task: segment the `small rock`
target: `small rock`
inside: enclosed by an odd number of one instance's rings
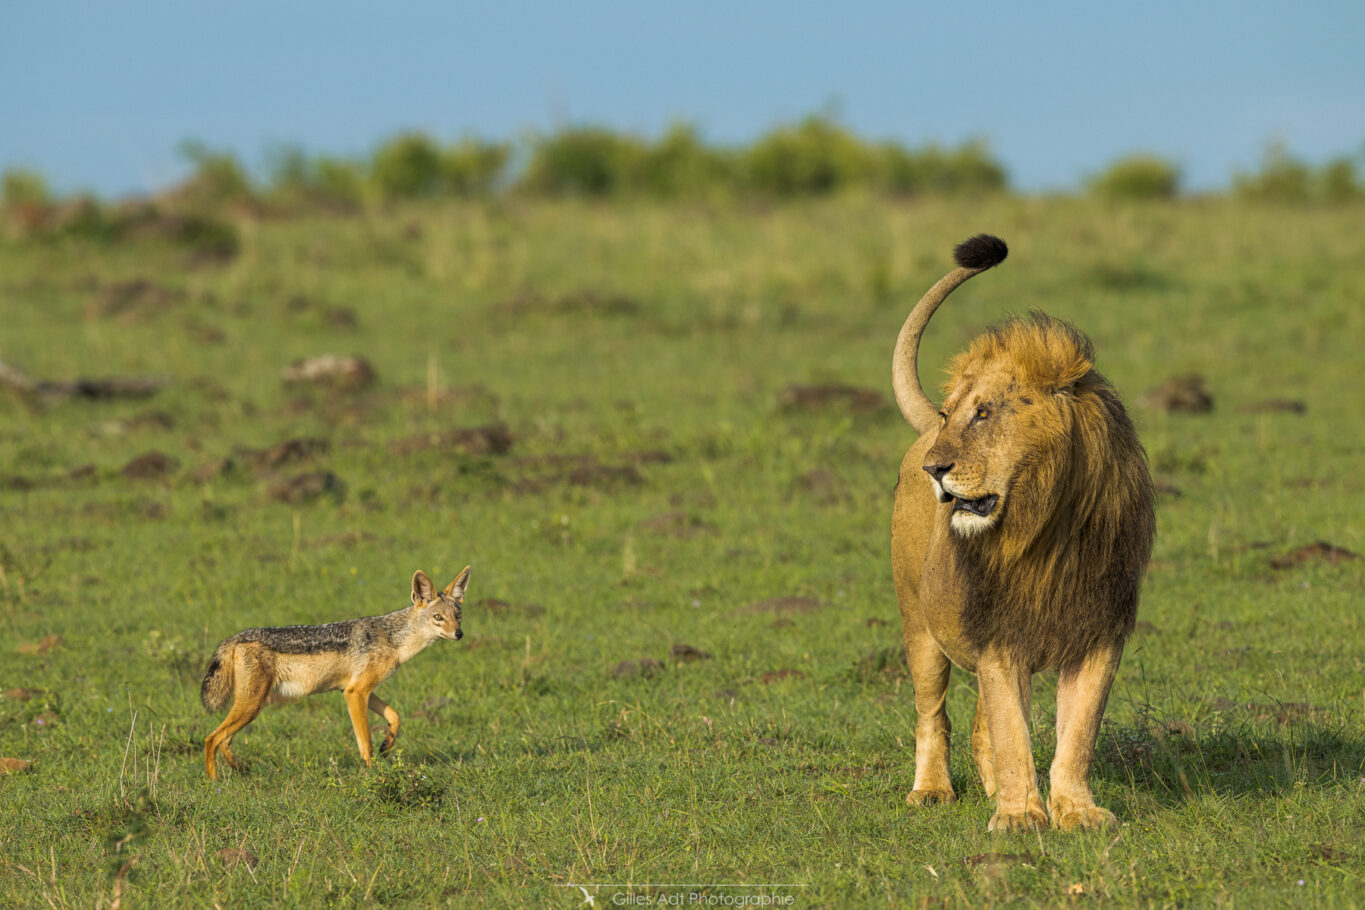
[[[205,483],[212,480],[227,476],[235,470],[236,464],[232,458],[225,457],[211,460],[200,465],[191,472],[191,478],[198,483]]]
[[[44,654],[53,649],[61,646],[62,642],[61,636],[55,634],[51,634],[46,636],[38,642],[31,642],[20,644],[17,649],[19,653],[29,655],[39,655]]]
[[[612,676],[619,679],[626,678],[633,678],[637,676],[648,677],[663,669],[663,662],[652,658],[642,658],[638,661],[632,660],[621,661],[612,671]]]
[[[452,428],[442,432],[419,434],[394,441],[391,450],[400,455],[431,449],[447,449],[468,455],[502,455],[510,450],[515,438],[506,424],[494,423],[475,427]]]
[[[1137,401],[1143,406],[1174,413],[1200,414],[1212,411],[1214,404],[1212,396],[1205,388],[1205,378],[1199,374],[1170,377],[1162,386],[1150,390],[1142,395]]]
[[[286,385],[311,385],[343,390],[355,390],[365,388],[373,384],[377,374],[370,362],[362,357],[355,355],[324,354],[295,361],[284,372],[282,378]]]
[[[275,445],[260,449],[236,448],[236,454],[246,461],[253,469],[260,470],[275,468],[285,464],[306,461],[316,455],[326,453],[330,448],[330,441],[316,437],[299,437],[286,440]]]
[[[1323,541],[1319,541],[1295,549],[1283,555],[1271,559],[1270,566],[1278,570],[1286,569],[1313,561],[1324,561],[1333,566],[1345,561],[1351,561],[1359,558],[1358,554]]]
[[[28,701],[36,695],[41,694],[42,690],[15,687],[8,689],[3,693],[6,698],[22,701]],[[24,646],[20,645],[21,653]]]
[[[825,384],[816,386],[789,385],[779,393],[778,402],[782,409],[788,411],[813,411],[831,407],[854,412],[867,412],[880,410],[889,407],[888,399],[878,391],[839,384]]]
[[[269,495],[274,500],[291,504],[301,504],[314,501],[326,495],[339,502],[345,497],[346,483],[331,471],[315,471],[293,476],[281,481],[270,488]]]
[[[259,862],[255,854],[247,848],[225,848],[216,852],[215,856],[229,868],[233,868],[240,864],[245,864],[249,869],[254,870]]]
[[[1257,402],[1238,409],[1245,413],[1255,414],[1262,413],[1280,413],[1301,416],[1307,413],[1309,407],[1305,401],[1297,399],[1287,399],[1273,398]]]
[[[131,460],[119,471],[122,476],[129,479],[152,479],[161,478],[173,473],[178,469],[179,463],[176,459],[164,453],[157,451],[150,451]]]
[[[675,661],[680,663],[711,659],[712,655],[707,652],[687,644],[674,644],[670,650],[670,657]]]

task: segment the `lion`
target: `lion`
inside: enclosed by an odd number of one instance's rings
[[[917,377],[917,354],[923,329],[944,299],[964,281],[1006,259],[1007,246],[997,237],[980,234],[955,248],[957,267],[929,290],[911,312],[898,335],[893,362],[893,391],[902,414],[919,436],[902,461],[894,502],[891,556],[917,713],[912,806],[953,801],[948,755],[951,726],[944,706],[952,663],[977,676],[978,696],[971,736],[972,753],[987,795],[996,800],[989,831],[1047,828],[1094,829],[1116,824],[1114,814],[1095,804],[1088,778],[1100,722],[1126,640],[1134,626],[1140,586],[1154,537],[1154,490],[1144,450],[1114,388],[1094,368],[1094,346],[1076,327],[1038,311],[991,326],[952,361],[941,410],[928,399]],[[1028,724],[1033,673],[1057,670],[1057,742],[1046,809],[1038,787]]]

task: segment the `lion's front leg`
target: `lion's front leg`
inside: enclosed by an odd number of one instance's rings
[[[1096,806],[1088,781],[1095,745],[1108,694],[1121,658],[1121,644],[1090,653],[1080,667],[1060,675],[1057,694],[1057,749],[1050,773],[1051,780],[1049,806],[1053,823],[1063,830],[1094,829],[1117,824],[1115,816],[1106,809]]]
[[[996,786],[996,810],[989,824],[989,831],[1027,830],[1048,827],[1049,821],[1038,787],[1029,734],[1028,717],[1031,689],[1031,674],[1028,668],[1019,665],[998,649],[989,648],[978,662],[979,709],[984,713]]]
[[[978,697],[974,715],[971,733],[971,744],[973,755],[986,796],[993,799],[997,791],[994,764],[992,759],[985,710],[980,697]],[[1029,708],[1027,700],[1023,709],[1027,717]],[[1026,688],[1025,695],[1029,694]]]

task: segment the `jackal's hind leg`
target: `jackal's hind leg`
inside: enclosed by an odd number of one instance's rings
[[[234,700],[226,719],[205,739],[205,759],[208,776],[216,780],[215,753],[221,751],[227,764],[235,770],[241,770],[242,766],[233,753],[230,746],[233,736],[258,716],[266,704],[270,689],[269,680],[264,678],[246,683],[234,695]]]
[[[380,754],[384,754],[393,746],[397,736],[400,722],[399,714],[395,710],[376,695],[371,693],[368,699],[368,709],[383,717],[387,725],[387,734],[379,748]]]
[[[231,749],[231,737],[223,740],[219,745],[219,750],[225,762],[235,771],[241,771],[246,770],[246,766],[241,760],[237,759]]]

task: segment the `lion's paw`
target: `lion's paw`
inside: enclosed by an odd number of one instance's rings
[[[1048,817],[1041,805],[1035,805],[1031,801],[1024,812],[1008,812],[998,808],[989,823],[987,831],[999,833],[1024,832],[1047,829],[1050,825]]]
[[[1054,807],[1053,820],[1058,828],[1064,831],[1091,830],[1100,830],[1118,825],[1117,819],[1113,813],[1101,807],[1092,805],[1090,806],[1072,806],[1065,809]]]
[[[941,803],[945,804],[955,802],[956,796],[952,789],[936,789],[926,788],[924,789],[916,789],[907,794],[907,803],[913,806],[929,806]]]

